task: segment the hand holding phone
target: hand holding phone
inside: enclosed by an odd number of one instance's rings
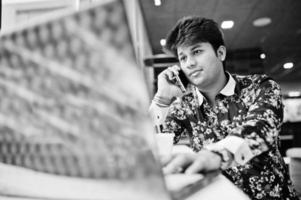
[[[180,88],[183,93],[187,92],[186,91],[187,86],[189,82],[189,81],[183,71],[181,69],[177,72],[179,72],[178,75],[175,75],[176,81],[176,82]]]
[[[158,79],[158,89],[156,95],[161,97],[165,99],[170,99],[171,102],[175,97],[179,97],[183,95],[186,91],[187,86],[189,82],[184,73],[177,64],[166,69],[159,74]]]

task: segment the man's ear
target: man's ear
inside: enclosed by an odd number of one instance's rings
[[[224,61],[226,57],[226,47],[222,45],[218,47],[220,48],[217,49],[217,54],[218,58],[222,61]]]

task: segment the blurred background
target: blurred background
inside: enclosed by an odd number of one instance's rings
[[[280,83],[282,90],[285,107],[285,122],[280,135],[283,155],[288,147],[301,146],[300,132],[301,128],[301,11],[301,0],[295,0],[182,0],[128,0],[124,1],[127,11],[128,21],[132,35],[132,39],[138,65],[140,66],[146,80],[149,91],[150,97],[156,92],[156,77],[165,67],[177,63],[176,59],[163,54],[162,47],[165,43],[165,35],[173,26],[179,18],[189,15],[199,15],[216,20],[223,30],[227,48],[227,56],[226,69],[233,73],[244,74],[264,73],[270,76]],[[26,24],[46,14],[50,14],[64,10],[79,10],[100,0],[1,0],[1,34],[21,24]]]

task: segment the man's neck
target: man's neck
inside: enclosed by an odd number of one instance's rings
[[[228,78],[225,72],[224,71],[221,76],[216,79],[219,81],[214,82],[217,84],[213,84],[207,91],[201,91],[204,96],[205,96],[211,106],[212,104],[213,108],[216,104],[215,98],[219,93],[225,86],[228,80]]]

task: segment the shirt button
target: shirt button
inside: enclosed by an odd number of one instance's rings
[[[243,154],[241,157],[241,159],[244,161],[245,158]]]

